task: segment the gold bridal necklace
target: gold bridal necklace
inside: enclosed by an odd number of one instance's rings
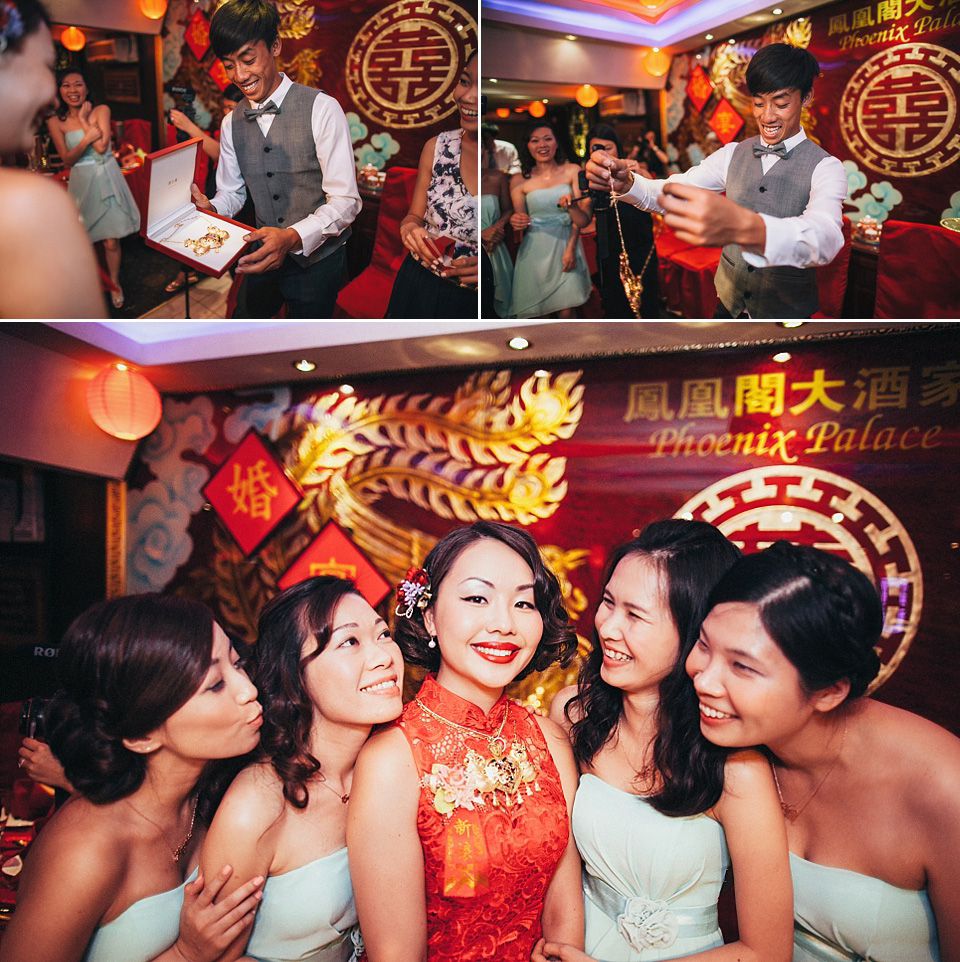
[[[634,273],[630,266],[621,224],[618,203],[620,195],[611,192],[611,202],[616,220],[621,243],[621,249],[619,259],[619,272],[623,288],[629,304],[637,318],[641,318],[641,300],[643,289],[642,280],[656,246],[652,244],[644,264],[639,274]]]
[[[180,846],[175,849],[170,843],[163,829],[152,819],[146,815],[133,805],[128,799],[124,799],[127,805],[138,815],[156,828],[171,852],[174,863],[178,863],[192,837],[198,801],[198,795],[194,799],[189,827],[186,836]]]
[[[839,748],[827,770],[817,783],[812,791],[802,803],[797,806],[790,805],[784,801],[778,777],[776,764],[771,760],[771,765],[776,789],[782,811],[791,824],[795,822],[801,813],[816,795],[837,764],[843,749],[847,728],[847,723],[845,720]]]

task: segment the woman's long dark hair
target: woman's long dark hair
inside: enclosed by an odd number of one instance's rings
[[[123,739],[138,739],[157,729],[197,691],[211,665],[214,621],[212,612],[202,603],[173,596],[145,594],[126,596],[99,603],[80,615],[67,630],[59,651],[57,670],[62,687],[47,710],[46,726],[48,742],[71,784],[93,803],[103,804],[124,798],[140,788],[147,771],[147,756],[127,749]]]
[[[528,143],[533,134],[537,129],[546,128],[552,132],[558,145],[554,158],[555,162],[561,165],[566,163],[566,156],[555,126],[551,123],[546,121],[533,121],[524,128],[520,141],[518,152],[522,176],[528,179],[536,163],[529,149]]]
[[[671,519],[649,523],[637,538],[617,548],[606,563],[604,589],[621,560],[633,556],[645,557],[659,572],[674,626],[679,638],[679,655],[669,674],[661,681],[657,733],[653,749],[654,762],[662,780],[661,788],[647,800],[666,815],[690,815],[706,811],[721,795],[726,752],[706,741],[700,731],[697,698],[684,667],[687,655],[698,634],[710,591],[719,578],[740,556],[739,550],[708,522]],[[623,711],[623,692],[601,679],[602,648],[595,631],[594,644],[580,675],[577,693],[564,708],[572,723],[571,736],[575,756],[581,768],[590,762],[615,733]]]
[[[315,576],[304,580],[278,594],[263,609],[258,620],[258,639],[252,649],[249,668],[251,677],[258,689],[263,712],[259,755],[269,760],[282,783],[284,798],[297,809],[305,808],[309,799],[308,782],[321,771],[320,761],[308,751],[315,709],[308,690],[305,675],[308,664],[323,651],[330,639],[336,606],[348,594],[360,594],[352,582],[330,576]]]

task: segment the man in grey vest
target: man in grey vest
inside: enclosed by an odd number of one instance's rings
[[[244,237],[257,248],[239,259],[236,270],[245,276],[237,298],[236,317],[262,318],[274,316],[285,302],[289,318],[332,318],[345,263],[344,245],[361,207],[349,126],[338,102],[319,90],[296,84],[278,70],[276,59],[280,51],[279,14],[267,0],[228,0],[215,11],[210,28],[211,43],[230,80],[240,88],[246,99],[223,120],[216,195],[209,201],[194,184],[193,197],[197,206],[229,217],[241,209],[249,191],[255,205],[257,229]]]
[[[724,247],[715,282],[720,302],[714,317],[789,318],[810,317],[818,308],[816,272],[810,268],[830,263],[842,247],[842,206],[847,190],[846,173],[840,161],[809,140],[800,124],[802,110],[813,98],[813,83],[821,70],[815,58],[808,50],[777,42],[761,48],[750,61],[745,77],[760,135],[741,142],[728,144],[688,171],[663,180],[648,180],[630,175],[623,162],[598,153],[586,163],[590,187],[612,190],[639,208],[664,212],[664,220],[681,241],[700,246]]]

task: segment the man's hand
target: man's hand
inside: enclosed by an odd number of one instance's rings
[[[191,184],[191,192],[192,200],[197,208],[210,211],[217,213],[213,205],[196,184]]]
[[[244,236],[245,242],[263,241],[262,246],[253,252],[242,257],[237,263],[237,271],[241,273],[260,273],[279,268],[290,251],[302,246],[302,240],[296,230],[288,228],[263,227]]]
[[[604,151],[594,151],[586,164],[586,171],[589,187],[592,189],[622,193],[629,189],[632,183],[632,177],[627,160],[614,158]]]
[[[726,197],[711,191],[678,182],[667,182],[657,203],[665,210],[664,223],[674,231],[679,240],[697,246],[712,246],[721,247],[734,242],[748,252],[762,254],[766,243],[765,223],[759,214],[741,207]]]

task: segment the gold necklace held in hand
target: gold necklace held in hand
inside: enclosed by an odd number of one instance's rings
[[[778,777],[776,764],[771,761],[771,765],[776,789],[782,812],[792,825],[816,795],[837,764],[843,749],[847,728],[847,724],[845,720],[839,748],[830,765],[813,790],[802,803],[797,806],[790,805],[784,801]]]
[[[504,717],[493,735],[452,722],[427,707],[418,697],[414,699],[422,711],[457,732],[459,745],[464,751],[462,770],[452,779],[443,770],[446,766],[435,766],[432,772],[423,776],[421,783],[434,792],[434,808],[442,814],[449,815],[458,808],[470,810],[485,806],[488,796],[493,807],[500,807],[498,793],[502,794],[504,807],[522,803],[522,790],[525,784],[527,796],[541,790],[537,780],[538,770],[530,760],[526,744],[515,736],[509,749],[502,735],[510,710],[509,702],[505,707]],[[490,754],[487,758],[474,748],[468,748],[463,738],[464,733],[487,740]]]
[[[190,822],[186,836],[181,844],[175,849],[170,843],[163,829],[156,822],[133,805],[128,799],[124,799],[127,805],[138,815],[156,828],[160,835],[171,852],[174,863],[178,863],[185,851],[192,837],[198,801],[198,795],[194,799]]]
[[[652,244],[639,275],[633,272],[630,266],[623,234],[618,205],[620,195],[611,193],[611,204],[614,212],[621,244],[621,249],[619,257],[619,274],[624,291],[631,308],[638,319],[642,317],[641,312],[641,300],[643,289],[642,277],[645,273],[656,246]]]

